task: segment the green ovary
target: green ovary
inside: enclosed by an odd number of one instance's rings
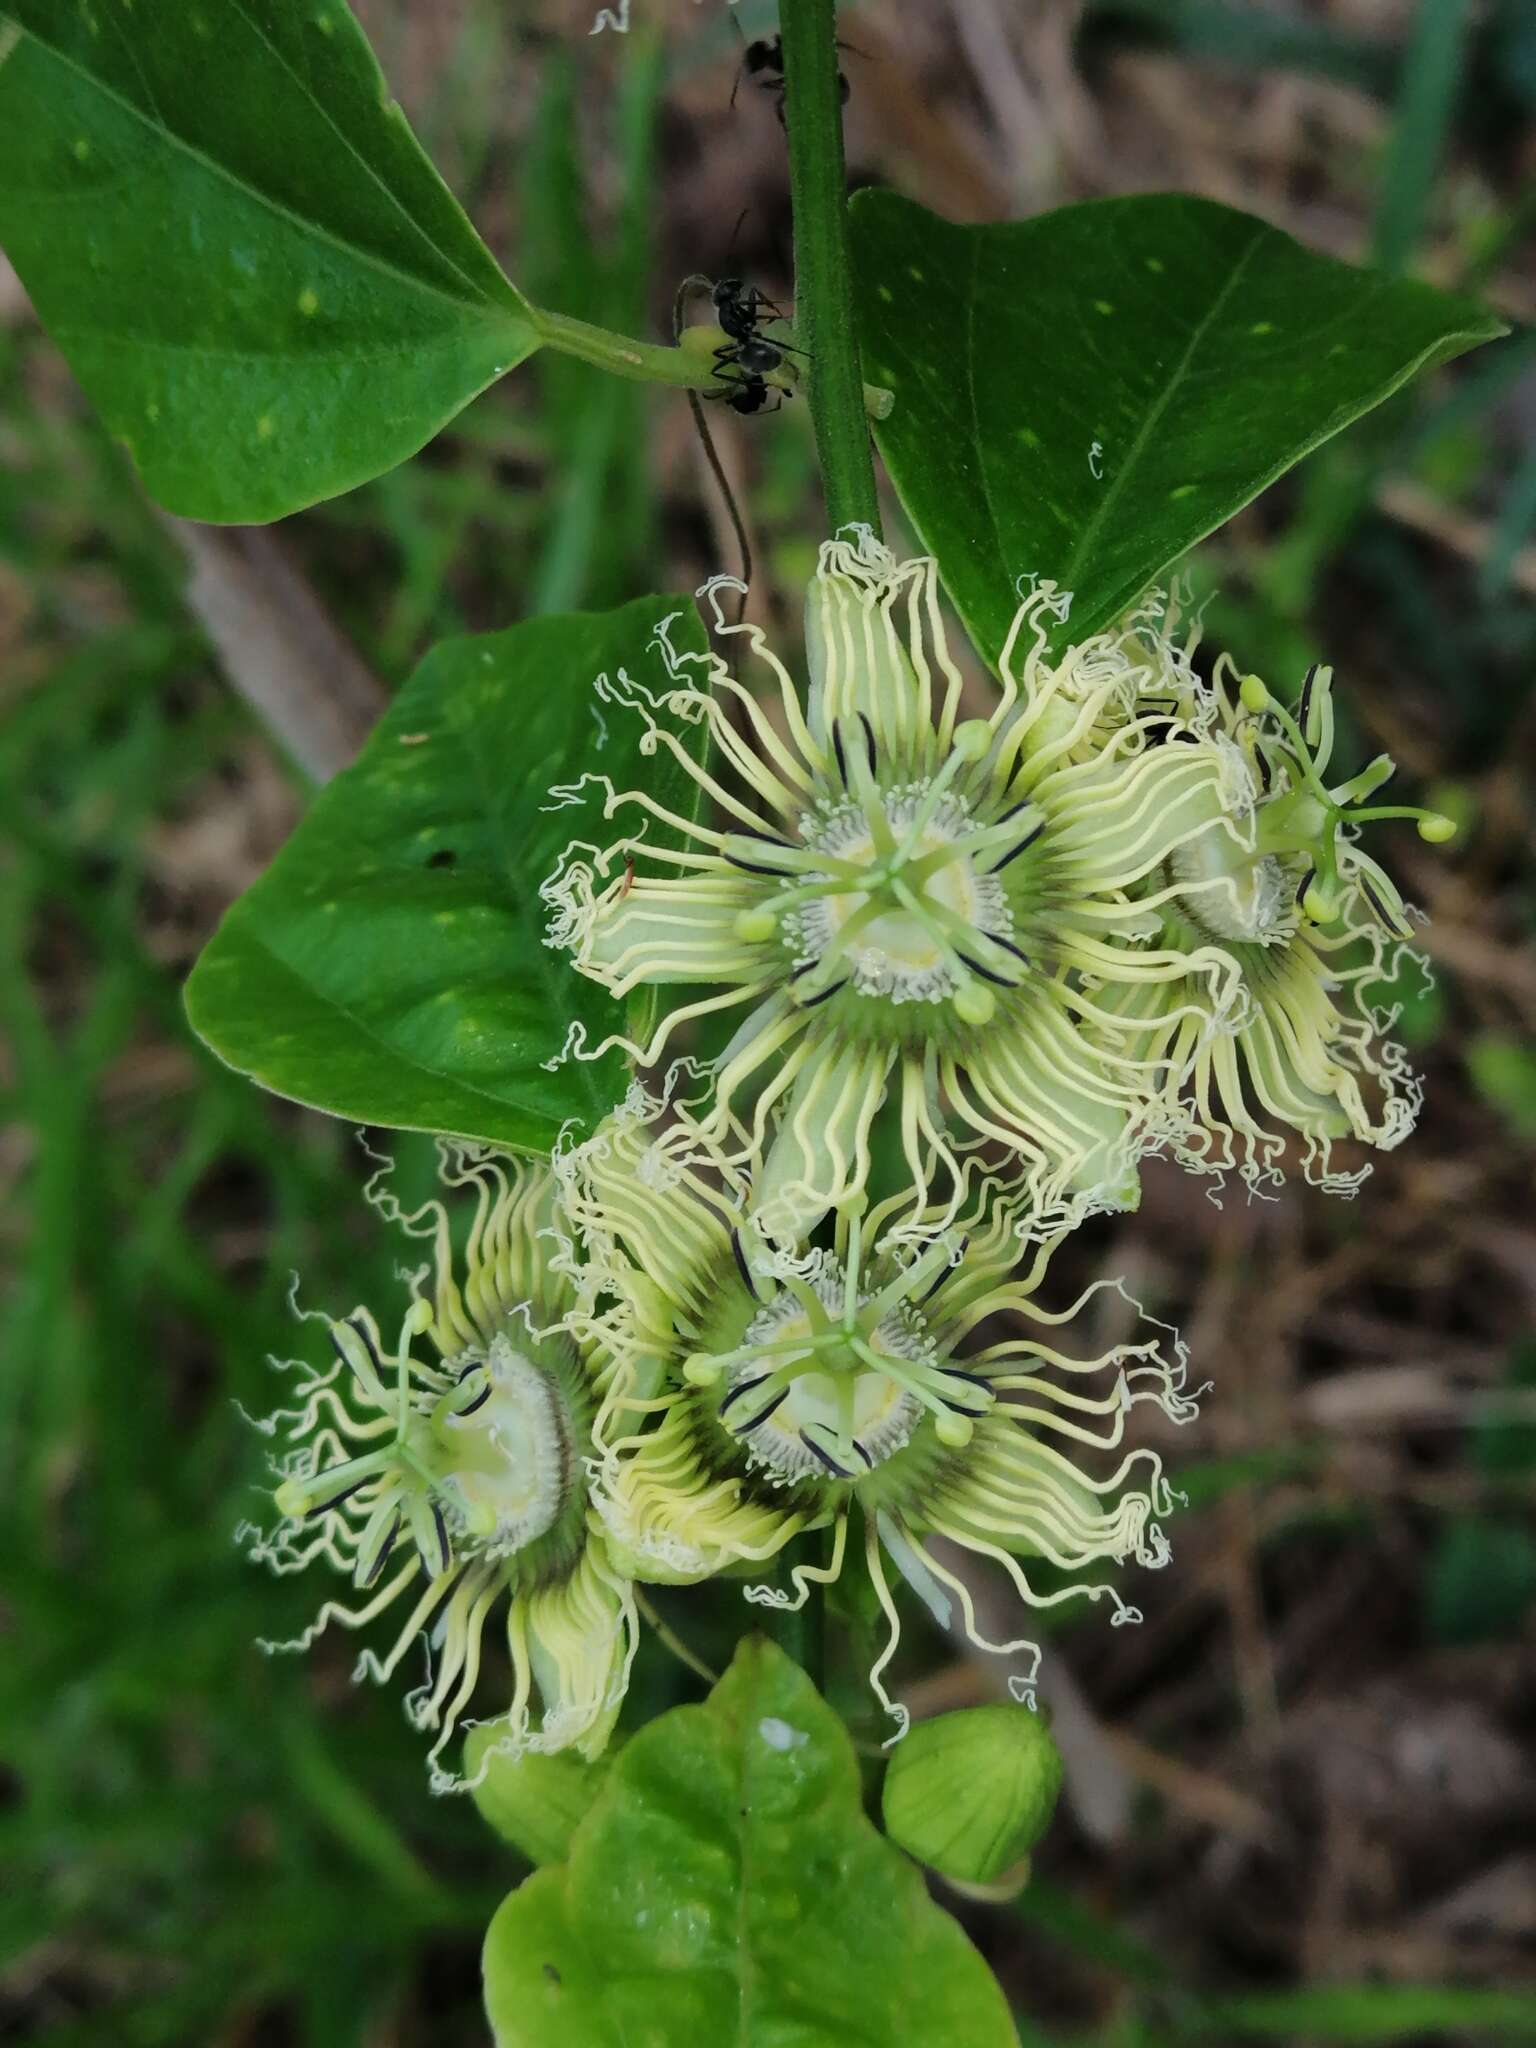
[[[907,1297],[924,1292],[948,1255],[942,1250],[864,1293],[849,1284],[847,1271],[830,1259],[813,1278],[789,1277],[764,1306],[748,1301],[740,1288],[709,1334],[722,1348],[697,1352],[684,1365],[685,1376],[701,1393],[716,1446],[764,1470],[774,1485],[829,1482],[861,1486],[882,1472],[879,1494],[889,1491],[891,1461],[930,1465],[935,1448],[962,1446],[993,1399],[990,1389],[947,1362]]]

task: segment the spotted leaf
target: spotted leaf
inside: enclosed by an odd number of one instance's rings
[[[594,678],[624,672],[640,688],[665,687],[667,675],[651,639],[656,622],[672,612],[671,645],[680,653],[703,647],[703,631],[688,601],[646,597],[611,613],[558,615],[438,646],[418,668],[352,767],[329,784],[267,873],[230,911],[190,977],[186,1001],[193,1026],[228,1063],[273,1091],[359,1122],[442,1132],[547,1153],[564,1125],[585,1134],[624,1090],[626,1065],[616,1051],[596,1060],[561,1057],[571,1026],[582,1026],[592,1047],[626,1023],[623,1008],[546,947],[541,885],[588,814],[558,795],[589,773],[644,786],[662,805],[691,806],[694,786],[669,754],[642,757],[643,719],[593,693]]]
[[[342,0],[0,0],[0,241],[84,388],[133,457],[151,494],[172,511],[210,521],[266,521],[352,487],[410,456],[473,396],[537,345],[530,314],[419,147]]]
[[[1003,1994],[956,1922],[930,1899],[917,1869],[864,1818],[857,1762],[844,1728],[797,1666],[772,1644],[749,1637],[705,1704],[672,1709],[630,1738],[571,1840],[568,1860],[536,1872],[504,1903],[491,1924],[485,1950],[486,1998],[498,2048],[667,2048],[684,2043],[731,2043],[756,2048],[1017,2048]]]
[[[1150,195],[1099,200],[1007,225],[957,226],[894,194],[868,191],[853,201],[853,240],[865,377],[892,390],[896,403],[876,434],[895,487],[980,649],[995,661],[1014,615],[1020,578],[1050,578],[1074,597],[1059,638],[1079,641],[1109,623],[1184,552],[1308,452],[1429,366],[1500,334],[1502,324],[1478,306],[1415,281],[1391,279],[1315,254],[1260,220],[1198,197]]]

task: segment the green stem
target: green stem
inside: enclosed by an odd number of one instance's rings
[[[834,533],[849,523],[866,524],[879,534],[880,524],[853,307],[837,42],[835,0],[781,0],[780,21],[794,234],[796,331],[809,359],[808,389],[829,524]]]
[[[541,343],[626,378],[703,391],[719,388],[721,380],[707,348],[677,347],[647,343],[585,321],[533,306],[531,312]]]

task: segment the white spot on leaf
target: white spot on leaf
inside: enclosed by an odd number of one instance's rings
[[[803,1746],[808,1740],[807,1734],[777,1717],[768,1716],[758,1723],[758,1732],[764,1742],[771,1748],[782,1753]]]

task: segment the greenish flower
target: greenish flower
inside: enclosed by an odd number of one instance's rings
[[[1207,1006],[1220,1009],[1228,957],[1196,935],[1186,947],[1156,942],[1159,923],[1134,898],[1219,811],[1222,764],[1213,747],[1154,744],[1170,721],[1150,700],[1186,686],[1185,658],[1149,616],[1051,660],[1042,623],[1061,601],[1046,587],[1022,604],[984,717],[961,718],[963,680],[947,649],[931,561],[897,562],[868,537],[824,546],[807,604],[808,706],[756,628],[734,627],[769,678],[770,709],[756,701],[716,655],[672,657],[676,689],[632,706],[698,785],[707,815],[697,820],[663,810],[645,790],[606,790],[605,814],[639,812],[638,829],[601,851],[574,845],[543,891],[553,913],[549,940],[619,998],[652,985],[683,991],[648,1045],[628,1048],[647,1067],[678,1046],[679,1026],[738,1006],[746,1014],[711,1070],[708,1098],[686,1106],[704,1146],[753,1168],[760,1225],[788,1243],[865,1184],[873,1122],[890,1099],[919,1205],[963,1184],[966,1154],[990,1145],[1020,1163],[1017,1202],[1045,1228],[1097,1207],[1134,1204],[1137,1158],[1166,1138],[1172,1075],[1116,992],[1201,986]],[[699,768],[676,727],[705,722],[713,764]],[[646,818],[663,820],[681,848],[649,845]]]
[[[388,1612],[397,1635],[384,1658],[365,1649],[354,1676],[386,1681],[424,1633],[437,1663],[406,1703],[414,1724],[435,1734],[429,1760],[435,1789],[457,1785],[438,1760],[477,1689],[484,1627],[500,1610],[514,1679],[511,1703],[496,1722],[498,1752],[603,1749],[624,1692],[638,1628],[632,1588],[613,1564],[586,1497],[592,1421],[612,1364],[597,1345],[567,1328],[575,1298],[568,1272],[570,1249],[551,1172],[506,1161],[475,1147],[443,1145],[445,1181],[474,1195],[466,1250],[456,1271],[446,1208],[438,1201],[407,1217],[376,1178],[369,1194],[387,1217],[432,1242],[433,1264],[415,1276],[398,1341],[390,1345],[367,1307],[327,1326],[336,1362],[324,1373],[301,1364],[300,1402],[260,1425],[286,1447],[274,1456],[276,1528],[243,1530],[254,1556],[284,1574],[321,1560],[352,1580],[357,1604],[329,1600],[293,1648],[304,1648],[329,1624],[361,1630]]]
[[[1119,987],[1104,999],[1119,1017],[1157,1028],[1148,1052],[1188,1075],[1192,1112],[1173,1132],[1171,1148],[1187,1167],[1206,1172],[1235,1172],[1255,1190],[1278,1181],[1298,1133],[1306,1176],[1338,1191],[1351,1192],[1368,1169],[1340,1170],[1331,1161],[1334,1142],[1346,1137],[1391,1150],[1412,1130],[1422,1093],[1402,1050],[1389,1036],[1394,1011],[1383,1008],[1406,953],[1411,929],[1402,899],[1386,873],[1357,843],[1362,826],[1382,818],[1413,818],[1428,841],[1446,840],[1453,827],[1436,813],[1368,801],[1394,771],[1386,755],[1349,780],[1329,786],[1324,779],[1335,736],[1330,670],[1312,670],[1293,718],[1254,676],[1240,682],[1223,656],[1211,683],[1177,708],[1225,763],[1223,812],[1202,832],[1184,839],[1168,858],[1161,884],[1142,898],[1162,918],[1161,948],[1217,948],[1231,965],[1236,999],[1211,1002],[1209,979]]]
[[[562,1163],[570,1214],[602,1291],[593,1323],[617,1364],[596,1430],[602,1449],[595,1494],[614,1558],[635,1578],[679,1583],[770,1560],[805,1532],[830,1530],[829,1559],[792,1566],[793,1592],[750,1585],[748,1600],[792,1607],[842,1571],[852,1531],[891,1632],[870,1676],[880,1700],[905,1725],[881,1683],[900,1629],[884,1563],[888,1558],[938,1612],[956,1602],[977,1645],[1015,1653],[1028,1642],[990,1643],[978,1631],[970,1590],[932,1544],[935,1537],[997,1563],[1028,1605],[1047,1606],[1081,1593],[1110,1600],[1118,1621],[1135,1616],[1107,1581],[1081,1576],[1107,1564],[1161,1565],[1169,1554],[1157,1520],[1173,1503],[1156,1454],[1124,1445],[1132,1411],[1149,1402],[1178,1423],[1192,1416],[1180,1346],[1163,1332],[1084,1362],[1057,1348],[1052,1336],[1083,1304],[1051,1313],[1037,1297],[1052,1246],[1036,1246],[1027,1270],[1015,1275],[1019,1238],[1003,1207],[984,1201],[918,1250],[925,1218],[913,1219],[902,1197],[867,1211],[856,1201],[837,1213],[831,1246],[792,1254],[756,1231],[743,1189],[661,1145],[637,1101]],[[1020,1560],[1034,1558],[1047,1568],[1033,1577]]]

